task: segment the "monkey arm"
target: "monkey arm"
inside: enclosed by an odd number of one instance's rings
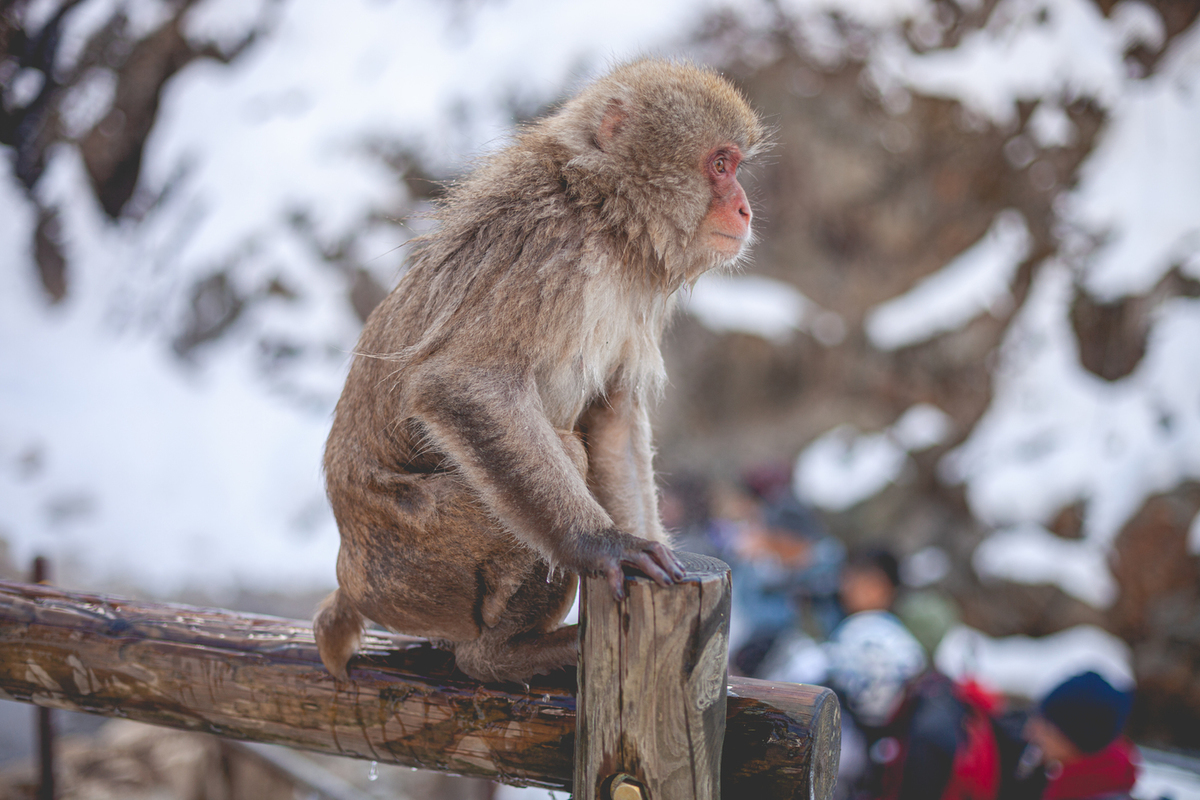
[[[656,488],[654,482],[648,412],[643,404],[635,400],[627,389],[617,389],[588,408],[581,421],[587,431],[588,449],[588,486],[601,505],[607,510],[619,527],[653,541],[667,542],[658,516]]]
[[[540,399],[532,380],[515,375],[480,369],[440,369],[432,364],[424,379],[414,383],[420,388],[408,403],[409,412],[423,423],[431,442],[457,466],[466,482],[491,513],[512,532],[551,561],[579,572],[605,574],[618,597],[623,591],[620,563],[633,565],[664,586],[683,576],[682,567],[667,547],[624,531],[595,499],[558,434],[542,412]]]
[[[636,467],[638,476],[638,485],[642,494],[642,503],[646,525],[643,535],[650,539],[666,543],[669,539],[662,525],[658,504],[658,492],[652,462],[654,453],[649,415],[649,411],[644,403],[636,403],[631,445],[633,461]]]

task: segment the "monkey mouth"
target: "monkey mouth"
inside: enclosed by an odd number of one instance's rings
[[[713,236],[715,237],[714,248],[726,255],[735,256],[739,254],[742,250],[750,241],[750,235],[740,236],[720,231],[712,231]]]

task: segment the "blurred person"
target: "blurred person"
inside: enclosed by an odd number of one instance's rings
[[[881,546],[870,546],[852,551],[842,568],[839,590],[839,596],[843,610],[847,616],[866,611],[890,611],[900,586],[900,574],[898,558],[888,549]]]
[[[835,631],[827,647],[829,663],[828,685],[838,693],[843,705],[843,764],[838,777],[844,784],[842,796],[864,800],[995,800],[1000,783],[1000,755],[991,720],[999,701],[972,683],[959,684],[929,667],[924,648],[894,615],[882,610],[867,610],[850,615]]]
[[[1049,692],[1023,726],[1022,737],[1024,747],[1017,758],[1006,758],[1001,793],[1002,800],[1082,800],[1127,798],[1137,780],[1140,758],[1137,748],[1121,734],[1132,705],[1132,693],[1118,690],[1096,672],[1089,671],[1070,678]],[[1002,749],[1015,754],[1014,748],[1004,746],[1002,733]]]
[[[763,663],[781,635],[804,627],[806,622],[824,636],[837,621],[837,609],[834,601],[838,573],[844,552],[842,545],[827,534],[813,511],[790,495],[762,507],[759,524],[744,527],[729,560],[733,571],[733,612],[743,629],[739,642],[731,646],[731,665],[739,674],[758,676]]]
[[[957,604],[951,597],[941,590],[928,588],[927,589],[905,590],[893,603],[892,610],[923,646],[931,658],[947,632],[961,622],[961,618]]]
[[[676,549],[725,559],[732,538],[731,524],[723,524],[714,518],[712,511],[712,493],[710,483],[704,476],[697,474],[673,475],[670,480],[661,487],[659,505],[664,527],[672,532]]]
[[[902,572],[898,559],[888,548],[876,545],[855,550],[847,560],[842,572],[839,594],[842,607],[847,615],[870,610],[887,610],[896,615],[923,646],[927,654],[931,656],[948,630],[959,622],[957,604],[943,592],[933,589],[907,589],[903,587]]]
[[[787,462],[769,462],[746,469],[741,476],[742,485],[763,503],[768,505],[786,501],[793,497],[793,466]]]

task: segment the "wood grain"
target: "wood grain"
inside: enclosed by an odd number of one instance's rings
[[[320,663],[308,623],[178,605],[158,604],[0,580],[0,698],[110,716],[394,764],[488,778],[506,783],[571,789],[575,722],[575,670],[563,670],[525,687],[481,685],[454,670],[452,656],[417,640],[368,633],[361,655],[350,661],[350,681],[337,684]],[[818,687],[735,679],[730,684],[722,768],[723,798],[828,798],[837,767],[839,713],[833,693]]]
[[[727,658],[731,582],[728,565],[709,557],[680,553],[687,575],[683,581],[664,588],[645,578],[625,577],[625,598],[617,601],[603,577],[587,578],[582,582],[580,656],[575,761],[575,796],[577,800],[610,800],[612,782],[620,776],[640,787],[645,800],[713,800],[719,796],[722,743],[725,735]]]

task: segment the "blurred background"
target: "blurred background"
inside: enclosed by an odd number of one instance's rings
[[[739,274],[701,279],[663,342],[671,383],[654,419],[665,516],[687,545],[726,556],[751,589],[785,574],[784,640],[761,640],[745,597],[734,626],[735,671],[803,678],[808,649],[836,624],[842,563],[871,545],[888,548],[934,664],[952,676],[972,675],[1014,698],[1035,699],[1069,675],[1088,668],[1138,689],[1128,731],[1139,744],[1200,751],[1200,10],[1191,0],[613,0],[604,4],[507,0],[0,0],[0,543],[6,577],[25,576],[35,555],[47,556],[57,585],[304,617],[333,585],[338,536],[320,482],[322,444],[362,321],[402,273],[405,248],[448,180],[615,61],[650,53],[715,65],[736,82],[775,129],[777,144],[746,176],[760,238]],[[28,755],[29,709],[6,702],[0,712],[0,768]]]

